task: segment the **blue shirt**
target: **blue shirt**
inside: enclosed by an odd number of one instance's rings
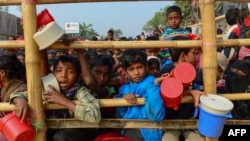
[[[148,119],[154,122],[157,122],[163,120],[165,115],[165,107],[162,99],[161,99],[159,86],[158,84],[154,84],[155,77],[151,76],[152,75],[147,75],[143,80],[137,83],[130,82],[126,83],[120,87],[119,92],[120,93],[114,97],[118,98],[122,98],[124,94],[125,95],[128,94],[132,94],[145,98],[145,105],[136,106],[120,107],[116,108],[116,113],[118,118],[131,119]],[[161,141],[162,136],[163,132],[161,129],[140,129],[140,131],[145,141]]]

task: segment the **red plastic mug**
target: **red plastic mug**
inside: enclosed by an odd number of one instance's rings
[[[37,28],[39,28],[45,25],[46,25],[51,22],[55,20],[54,19],[47,9],[44,9],[44,10],[40,12],[37,16]]]
[[[169,108],[176,110],[178,110],[178,107],[181,102],[182,97],[183,87],[182,83],[177,79],[172,77],[171,77],[163,80],[160,86],[160,93],[166,107]]]

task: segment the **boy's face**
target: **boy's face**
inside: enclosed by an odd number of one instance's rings
[[[159,54],[159,49],[157,49],[147,48],[146,51],[147,56],[158,56]]]
[[[172,12],[168,14],[167,17],[167,22],[170,28],[172,29],[176,29],[180,28],[180,27],[182,20],[182,15],[181,15],[177,12]]]
[[[113,40],[113,35],[112,34],[108,32],[107,35],[108,40]]]
[[[111,71],[108,66],[94,66],[91,71],[92,74],[97,83],[98,86],[101,86],[105,84],[110,78]]]
[[[147,70],[146,72],[146,68],[142,63],[138,62],[139,63],[135,63],[131,65],[131,66],[126,69],[126,71],[128,75],[128,76],[132,82],[140,82],[145,77]]]
[[[196,65],[196,60],[197,50],[193,48],[194,49],[192,49],[187,53],[189,54],[186,54],[183,56],[185,61],[186,62],[190,63],[194,65]]]
[[[160,66],[157,64],[153,64],[150,66],[148,66],[148,73],[156,77],[159,77],[160,71]]]
[[[59,62],[54,71],[54,74],[59,84],[61,90],[66,90],[70,88],[77,80],[77,72],[75,67],[72,63],[68,62]]]

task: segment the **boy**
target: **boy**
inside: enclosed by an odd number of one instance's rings
[[[180,7],[176,6],[170,6],[167,10],[166,15],[168,27],[161,36],[161,39],[164,40],[170,40],[173,36],[180,35],[188,35],[190,32],[187,30],[181,27],[181,23],[183,18],[182,16],[182,12]]]
[[[242,11],[238,8],[231,8],[226,12],[225,17],[227,23],[230,27],[223,38],[224,39],[238,39],[240,36],[241,29],[241,25],[244,20],[244,17],[247,15],[242,13],[244,13],[242,9]],[[238,57],[238,55],[239,47],[235,47],[233,46],[231,47],[223,48],[223,49],[219,51],[221,52],[225,55],[227,59],[228,65],[229,67]],[[225,73],[226,74],[228,70],[226,70]]]
[[[147,57],[146,53],[139,49],[127,49],[123,54],[121,60],[121,65],[126,72],[131,81],[124,84],[119,88],[119,95],[116,96],[116,98],[124,98],[126,101],[135,106],[122,107],[118,107],[116,113],[118,118],[133,119],[149,119],[155,122],[161,121],[164,117],[165,113],[165,107],[159,93],[159,85],[154,83],[155,77],[151,76],[152,75],[147,75]],[[163,131],[159,129],[123,129],[122,134],[125,136],[130,138],[135,141],[161,141]],[[136,106],[137,102],[137,97],[145,97],[145,105],[141,106]]]
[[[167,119],[189,119],[193,117],[194,110],[194,104],[197,108],[199,101],[199,99],[200,95],[204,94],[204,92],[197,90],[186,88],[183,93],[183,95],[192,95],[194,103],[195,104],[187,103],[183,103],[179,105],[179,107],[178,111],[168,108],[168,112],[166,116],[164,117]],[[169,50],[173,63],[164,66],[161,70],[160,74],[169,73],[179,64],[185,62],[189,63],[195,66],[196,62],[196,49],[194,48],[170,48]],[[186,141],[190,140],[191,141],[204,141],[204,137],[203,137],[195,130],[166,130],[163,136],[162,141],[179,141],[179,136],[182,135],[185,139]],[[176,36],[171,39],[173,40],[190,40],[188,37],[184,36]]]
[[[67,109],[53,110],[46,111],[46,116],[48,119],[63,118],[72,118],[80,120],[91,123],[97,123],[101,120],[101,116],[99,102],[92,94],[90,89],[77,83],[81,73],[81,67],[78,59],[73,56],[67,55],[62,55],[54,62],[53,69],[53,73],[57,81],[60,88],[60,92],[57,91],[53,86],[49,85],[50,91],[44,91],[43,96],[46,103],[52,103],[62,105]],[[46,129],[46,136],[48,141],[82,141],[82,139],[89,141],[94,139],[97,136],[96,129],[76,128],[69,128],[65,129]],[[42,76],[47,75],[49,66],[41,61],[41,66],[45,66],[41,68]],[[47,49],[40,51],[40,60],[47,60]],[[27,92],[20,96],[12,96],[12,98],[23,97],[27,96]],[[80,103],[78,104],[73,103],[72,100],[79,100]]]
[[[158,48],[147,48],[145,49],[147,56],[154,56],[159,57],[159,53],[160,49]],[[146,41],[155,41],[160,40],[156,37],[154,36],[150,36],[146,38]]]
[[[183,18],[182,16],[182,12],[180,7],[176,6],[171,6],[167,9],[166,16],[168,27],[168,29],[167,27],[162,35],[161,34],[160,40],[170,40],[175,36],[182,35],[186,36],[191,33],[187,30],[181,27],[181,23]],[[169,52],[170,51],[166,48],[162,48],[159,54],[160,54],[162,62],[161,63],[161,68],[168,64],[172,63],[171,59]]]

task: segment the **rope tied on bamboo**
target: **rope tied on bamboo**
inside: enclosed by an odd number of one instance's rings
[[[35,129],[35,132],[37,135],[38,131],[39,130],[40,130],[44,136],[45,134],[46,136],[47,126],[46,128],[46,123],[44,122],[37,123],[39,122],[35,123],[32,123],[32,125]]]
[[[46,123],[44,122],[35,122],[37,123],[32,123],[33,128],[35,128],[36,135],[39,129],[45,136],[47,128],[46,125]],[[45,110],[42,109],[36,112],[34,112],[30,114],[32,116],[30,117],[35,117],[40,114]]]
[[[203,48],[203,46],[215,48],[217,48],[217,44],[215,43],[208,42],[204,42],[202,39],[200,43],[201,44],[201,48]]]

